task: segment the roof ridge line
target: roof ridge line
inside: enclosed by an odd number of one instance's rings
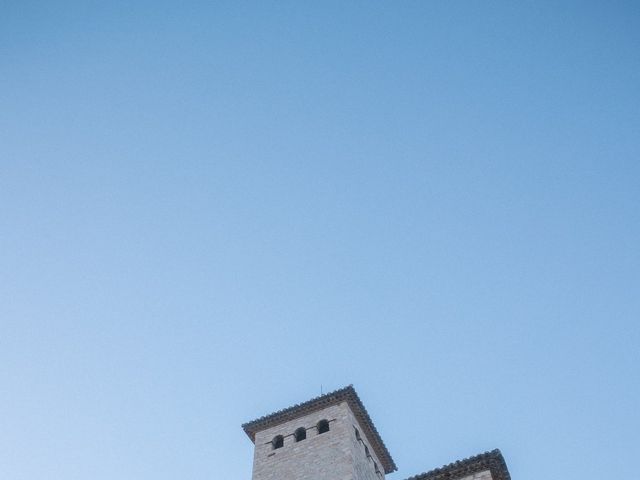
[[[453,462],[417,475],[411,476],[405,480],[434,480],[443,477],[448,478],[454,475],[463,476],[472,473],[476,473],[482,469],[491,471],[492,480],[511,480],[504,458],[500,450],[496,448],[492,450],[459,460]]]

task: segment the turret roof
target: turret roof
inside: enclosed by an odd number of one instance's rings
[[[255,434],[260,431],[285,422],[325,408],[329,406],[344,402],[348,404],[361,426],[366,437],[371,442],[371,446],[380,460],[386,474],[397,470],[395,463],[381,438],[366,409],[361,401],[352,385],[343,388],[320,396],[307,401],[262,417],[242,425],[243,429],[250,439],[255,443]]]
[[[491,472],[492,480],[510,480],[510,475],[507,468],[506,463],[499,449],[494,450],[461,460],[452,463],[409,478],[406,480],[454,480],[487,470]]]

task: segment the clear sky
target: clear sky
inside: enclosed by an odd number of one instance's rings
[[[640,443],[640,4],[629,1],[211,2],[0,1],[0,478],[10,480],[77,480],[251,479],[252,445],[239,426],[246,421],[353,382],[400,469],[387,479],[396,480],[496,447],[503,451],[514,480],[636,478]]]

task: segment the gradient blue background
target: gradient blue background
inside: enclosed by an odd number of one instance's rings
[[[239,427],[242,422],[353,382],[399,466],[396,480],[493,448],[502,448],[514,480],[613,478],[637,478],[640,453],[640,5],[636,2],[161,2],[4,2],[0,8],[0,477],[7,480],[251,479],[252,446]]]

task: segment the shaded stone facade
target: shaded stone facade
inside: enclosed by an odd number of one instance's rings
[[[352,386],[344,388],[244,424],[243,429],[255,444],[252,480],[385,480],[385,475],[394,472],[397,468],[366,410]],[[499,450],[495,450],[412,477],[406,480],[510,480],[509,472]]]

